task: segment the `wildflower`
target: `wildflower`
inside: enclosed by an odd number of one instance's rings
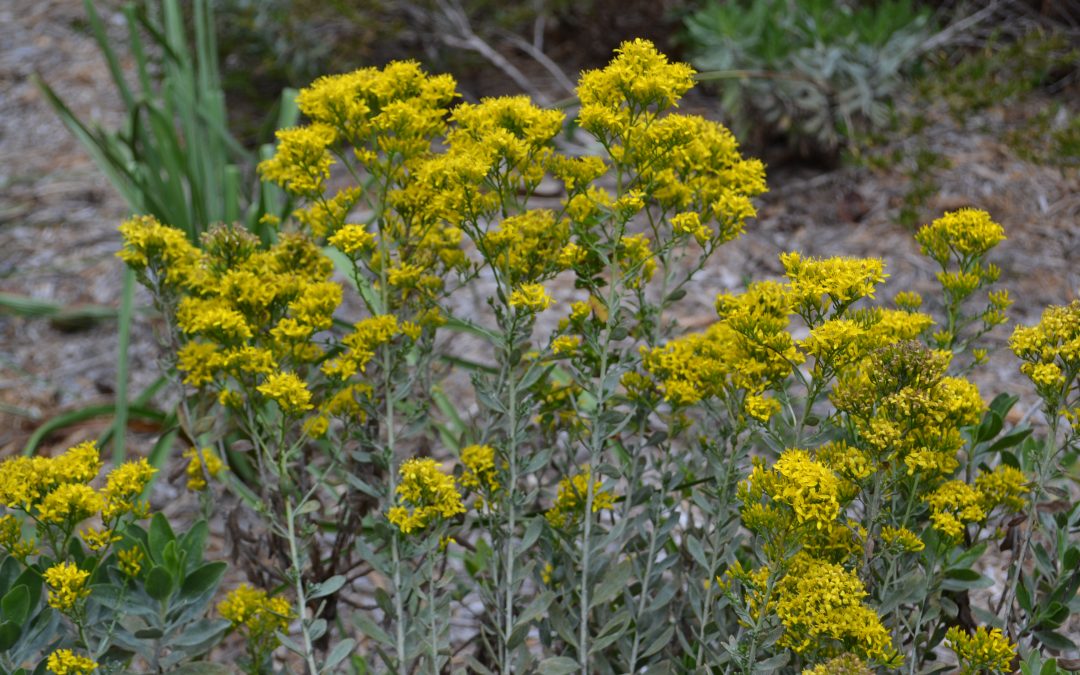
[[[494,492],[499,488],[498,477],[495,461],[495,449],[488,445],[474,445],[465,446],[461,452],[461,460],[466,469],[461,478],[462,488]]]
[[[831,659],[812,668],[804,669],[801,675],[873,675],[873,670],[859,657],[850,653],[846,653]]]
[[[862,298],[873,298],[876,287],[888,276],[884,272],[884,264],[879,258],[858,259],[837,257],[824,259],[806,258],[796,252],[781,254],[780,259],[789,280],[791,296],[796,307],[811,326],[815,325],[829,307],[838,312]]]
[[[564,269],[570,269],[585,262],[588,256],[588,250],[575,242],[569,242],[558,252],[557,263],[559,268]]]
[[[547,309],[554,301],[541,284],[524,284],[512,292],[509,299],[509,303],[511,307],[520,308],[530,312],[538,312]]]
[[[276,633],[287,631],[289,621],[293,616],[291,606],[287,599],[280,597],[269,597],[266,591],[252,587],[248,584],[243,584],[228,593],[225,599],[219,603],[217,608],[222,617],[231,622],[233,627],[243,629],[249,642],[249,648],[254,654],[262,655],[276,648],[279,643]]]
[[[488,232],[483,239],[487,257],[496,268],[502,271],[512,285],[536,281],[543,278],[553,271],[556,266],[569,267],[577,260],[571,258],[569,265],[561,265],[564,247],[569,247],[569,222],[564,219],[557,222],[553,211],[546,209],[536,209],[502,219],[497,228]],[[574,256],[579,249],[583,254],[583,249],[578,248],[567,255]]]
[[[148,510],[147,503],[138,503],[138,499],[157,472],[144,457],[136,461],[125,462],[108,474],[105,488],[103,492],[105,503],[103,510],[103,517],[110,519],[125,513],[134,513],[140,516],[145,515]]]
[[[117,554],[118,562],[118,567],[123,574],[131,578],[136,578],[141,571],[144,555],[140,547],[136,546],[129,549],[119,551]]]
[[[63,612],[70,612],[77,607],[81,600],[89,596],[91,590],[85,586],[91,573],[80,569],[74,563],[62,562],[47,569],[44,574],[44,579],[49,588],[48,605]]]
[[[797,554],[786,574],[777,582],[775,611],[784,627],[784,632],[778,644],[789,647],[797,653],[834,651],[834,642],[857,655],[893,667],[899,666],[903,658],[892,645],[891,636],[876,613],[862,602],[867,593],[858,576],[840,565],[813,558],[804,554]]]
[[[1000,225],[992,221],[988,212],[976,209],[966,208],[946,214],[928,225],[924,225],[916,234],[916,241],[921,245],[923,254],[928,254],[941,264],[948,260],[951,254],[956,256],[961,260],[970,260],[984,255],[999,243],[1005,239],[1004,230]]]
[[[354,324],[354,331],[341,340],[347,351],[337,357],[326,361],[322,367],[324,374],[345,380],[357,372],[366,372],[366,367],[374,357],[376,348],[389,342],[403,330],[394,314],[376,315]]]
[[[77,655],[70,649],[60,649],[49,655],[47,662],[47,668],[56,675],[88,675],[98,669],[98,663],[87,657]]]
[[[376,242],[375,238],[363,225],[353,224],[346,224],[328,238],[328,243],[350,256],[358,252],[368,252],[375,248]]]
[[[931,508],[931,519],[933,526],[947,537],[955,540],[961,538],[966,523],[981,522],[987,517],[981,505],[984,496],[975,488],[959,480],[952,480],[943,484],[923,499]]]
[[[276,402],[285,414],[296,414],[311,409],[311,394],[306,385],[295,373],[282,371],[269,375],[264,383],[256,387],[258,391]]]
[[[1011,672],[1010,664],[1016,655],[1016,646],[1009,641],[998,627],[988,630],[983,626],[979,626],[971,633],[967,633],[957,626],[953,626],[946,632],[946,641],[957,657],[962,675],[972,675],[985,672]]]
[[[401,480],[396,489],[397,504],[388,511],[388,518],[402,533],[407,534],[423,529],[440,519],[447,519],[466,511],[453,477],[441,471],[437,462],[429,458],[414,458],[403,463],[399,471]]]
[[[656,270],[657,265],[652,252],[649,239],[645,235],[638,234],[621,237],[617,254],[620,267],[627,278],[627,285],[631,288],[640,288],[642,284],[651,280]]]
[[[102,497],[92,488],[86,485],[66,483],[61,485],[47,495],[38,506],[38,518],[47,523],[77,523],[100,511],[104,503]]]
[[[212,448],[205,447],[201,449],[201,460],[200,453],[194,447],[184,452],[183,457],[189,460],[186,468],[187,482],[187,490],[200,491],[207,489],[206,476],[217,478],[221,472],[227,468],[222,460]],[[202,467],[205,460],[205,473]]]
[[[24,540],[22,536],[22,525],[18,518],[11,514],[0,515],[0,549],[7,551],[15,560],[25,561],[28,556],[33,555],[36,551],[34,539]]]
[[[52,463],[52,473],[57,481],[69,483],[85,483],[94,479],[103,465],[96,442],[88,441],[72,447],[54,459]]]
[[[673,231],[677,234],[685,234],[694,237],[698,244],[704,246],[712,237],[714,233],[708,226],[702,223],[700,215],[696,212],[684,212],[677,214],[671,218],[671,223]]]
[[[900,527],[884,526],[881,533],[882,538],[887,545],[893,546],[902,551],[911,552],[923,551],[925,545],[915,533],[904,527]]]
[[[106,548],[112,544],[121,540],[121,536],[108,529],[100,530],[90,527],[81,530],[83,539],[89,549],[96,552]]]
[[[840,482],[836,475],[825,465],[813,459],[807,451],[799,449],[790,449],[783,452],[771,470],[765,471],[759,467],[754,470],[749,480],[760,485],[761,490],[776,502],[792,508],[797,523],[813,525],[816,529],[820,529],[835,520],[840,510]]]
[[[551,526],[567,528],[577,522],[584,514],[591,476],[591,468],[587,465],[583,465],[580,472],[571,477],[565,477],[560,480],[554,505],[546,512],[546,517]],[[592,484],[593,496],[591,509],[593,513],[614,508],[614,495],[602,489],[602,480],[594,480]]]
[[[551,348],[553,353],[558,356],[564,356],[571,355],[577,352],[580,347],[582,341],[580,336],[563,335],[556,338],[552,341]]]
[[[1022,510],[1026,503],[1024,496],[1028,491],[1026,476],[1018,469],[1004,465],[1000,465],[991,471],[981,471],[975,481],[975,488],[979,491],[981,498],[980,506],[988,513],[996,507],[1001,505],[1008,512],[1018,512]]]
[[[265,180],[276,183],[294,194],[312,196],[321,193],[325,180],[330,176],[330,168],[334,161],[327,149],[336,139],[336,133],[333,127],[323,124],[317,123],[309,126],[277,130],[276,135],[278,143],[274,156],[260,163],[258,168],[260,173]]]

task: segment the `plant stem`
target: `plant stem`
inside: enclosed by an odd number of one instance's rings
[[[516,525],[516,510],[514,502],[514,491],[517,479],[517,382],[514,376],[513,364],[509,363],[512,352],[516,322],[512,320],[506,337],[508,402],[509,406],[507,435],[508,476],[505,501],[508,517],[508,528],[505,539],[504,613],[504,625],[501,643],[501,666],[508,672],[513,672],[513,658],[509,644],[514,627],[514,567],[515,563],[514,536]]]
[[[299,612],[300,625],[304,648],[304,657],[308,671],[312,675],[318,675],[319,670],[315,661],[313,644],[306,619],[307,607],[307,601],[305,596],[301,562],[297,547],[297,541],[295,529],[295,514],[292,499],[288,498],[286,502],[286,520],[290,551],[290,556],[295,578],[295,587]]]

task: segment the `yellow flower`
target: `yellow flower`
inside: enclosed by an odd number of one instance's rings
[[[218,612],[236,628],[241,628],[245,631],[251,650],[260,656],[278,647],[277,632],[287,632],[289,621],[293,616],[291,604],[284,597],[269,597],[266,591],[252,587],[248,584],[243,584],[228,593],[225,599],[218,604]]]
[[[1028,491],[1027,478],[1019,469],[1004,465],[1000,465],[991,471],[981,471],[975,481],[975,488],[981,493],[981,506],[988,513],[998,506],[1002,506],[1007,512],[1020,512],[1026,504],[1024,496]]]
[[[397,504],[388,511],[388,518],[402,533],[407,534],[423,529],[440,519],[447,519],[466,511],[453,477],[443,472],[436,461],[430,458],[413,458],[404,462],[399,471],[400,481],[396,488]]]
[[[69,612],[77,607],[80,602],[90,594],[90,589],[85,586],[91,573],[80,569],[73,563],[63,562],[50,567],[43,576],[46,583],[49,587],[48,605],[63,612]]]
[[[685,212],[677,214],[671,218],[671,224],[674,232],[678,234],[684,234],[693,236],[698,243],[703,246],[710,240],[713,235],[713,231],[706,225],[701,222],[700,214],[696,212]]]
[[[48,657],[47,664],[48,669],[56,675],[88,675],[98,669],[98,663],[89,658],[77,655],[70,649],[61,649],[54,652]]]
[[[224,463],[212,448],[204,447],[201,451],[202,458],[205,462],[206,469],[204,474],[200,453],[193,447],[183,453],[183,457],[189,460],[186,470],[187,478],[187,489],[194,491],[201,491],[207,488],[206,474],[211,478],[217,478],[222,471],[227,469]]]
[[[887,545],[894,546],[902,551],[911,552],[923,551],[925,545],[915,533],[903,527],[884,526],[881,533],[882,538]]]
[[[591,468],[587,465],[583,465],[580,472],[571,477],[565,477],[559,481],[555,503],[545,514],[548,521],[555,527],[569,528],[580,520],[585,512],[591,476]],[[592,485],[592,513],[614,509],[615,500],[614,494],[602,489],[602,480],[593,480]]]
[[[40,520],[49,523],[76,523],[93,515],[102,509],[104,502],[101,496],[92,488],[86,485],[66,483],[59,486],[52,492],[48,494],[38,507],[38,516]]]
[[[81,531],[83,539],[89,549],[96,552],[106,548],[113,543],[120,541],[122,537],[116,534],[111,530],[98,530],[89,526]]]
[[[105,505],[103,511],[103,517],[110,519],[125,513],[134,513],[139,516],[145,515],[149,509],[145,502],[139,504],[138,499],[157,472],[144,457],[137,461],[125,462],[108,474],[106,486],[103,492],[105,499]]]
[[[328,238],[328,243],[349,255],[359,252],[368,252],[375,248],[376,242],[375,238],[363,225],[355,224],[346,224]]]
[[[541,284],[524,284],[512,292],[509,301],[510,306],[516,308],[520,308],[530,312],[538,312],[547,309],[554,301]]]
[[[278,403],[283,412],[287,414],[295,414],[310,410],[313,406],[311,402],[311,393],[304,382],[295,373],[282,371],[269,375],[264,383],[257,387],[257,391]]]
[[[466,468],[460,480],[462,487],[474,490],[485,490],[493,493],[499,488],[498,477],[495,461],[495,449],[488,445],[474,445],[463,448],[461,452],[461,461]]]
[[[884,272],[884,263],[877,258],[859,259],[836,257],[823,259],[807,258],[796,252],[781,254],[780,259],[789,280],[791,295],[796,307],[803,308],[800,313],[813,325],[821,314],[828,309],[842,309],[862,298],[873,298],[876,287],[888,276]]]
[[[928,225],[924,225],[916,234],[916,241],[921,245],[923,254],[928,254],[941,264],[953,254],[963,261],[982,256],[1005,239],[1004,230],[1000,225],[992,221],[988,212],[976,209],[966,208],[946,214]]]
[[[1016,645],[1009,642],[998,627],[988,630],[983,626],[978,626],[973,633],[967,633],[955,625],[946,632],[947,645],[956,653],[962,675],[970,675],[987,672],[1011,672],[1011,663],[1016,654]]]
[[[260,163],[258,168],[260,173],[265,180],[276,183],[294,194],[310,196],[319,194],[323,190],[324,182],[330,176],[330,168],[334,161],[327,148],[336,141],[336,133],[333,127],[318,122],[309,126],[277,130],[276,135],[278,143],[274,157]]]
[[[117,554],[118,560],[118,566],[121,572],[127,576],[135,579],[139,574],[142,568],[141,564],[144,558],[144,555],[140,547],[136,546],[129,549],[119,551]]]
[[[582,341],[580,336],[563,335],[556,338],[552,341],[551,348],[553,353],[558,356],[564,356],[571,355],[577,352],[581,345]]]
[[[954,540],[958,539],[963,535],[964,527],[967,523],[980,522],[986,518],[986,513],[982,507],[983,495],[975,488],[957,479],[945,483],[922,499],[931,507],[931,519],[933,526],[947,537]]]
[[[876,613],[861,601],[868,594],[857,575],[841,566],[800,553],[796,555],[787,573],[777,582],[775,590],[776,598],[775,612],[784,627],[784,632],[778,643],[799,653],[835,653],[834,643],[839,643],[843,649],[891,667],[898,667],[904,658],[893,648],[891,636]]]

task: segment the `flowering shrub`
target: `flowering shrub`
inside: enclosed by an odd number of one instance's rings
[[[0,549],[0,669],[7,673],[50,672],[60,675],[72,675],[120,669],[137,658],[146,668],[172,668],[205,655],[222,638],[229,623],[204,617],[226,567],[223,562],[203,563],[202,555],[209,528],[202,521],[178,538],[162,514],[155,514],[145,530],[138,522],[149,517],[149,505],[141,496],[156,472],[143,458],[110,469],[101,487],[93,486],[103,466],[96,444],[87,441],[55,457],[17,457],[0,462]]]
[[[875,301],[887,278],[882,261],[782,255],[785,277],[716,296],[717,323],[697,334],[679,334],[672,311],[716,248],[740,234],[765,186],[763,164],[742,156],[731,133],[715,122],[673,110],[694,81],[690,67],[671,63],[644,40],[624,44],[608,68],[582,74],[576,125],[594,140],[598,156],[567,156],[555,143],[565,117],[515,96],[454,105],[454,82],[407,62],[321,78],[298,95],[308,125],[278,132],[278,151],[260,167],[302,204],[269,245],[229,224],[207,233],[199,247],[150,217],[125,222],[123,258],[155,296],[192,410],[228,412],[189,454],[188,485],[201,491],[223,483],[248,503],[266,528],[246,541],[274,562],[259,573],[289,595],[291,608],[252,589],[236,590],[220,613],[248,633],[250,666],[260,671],[279,641],[313,674],[352,664],[404,672],[462,667],[479,672],[580,671],[854,672],[923,667],[952,645],[962,667],[1004,670],[1015,656],[1038,659],[1069,641],[1058,628],[1076,591],[1071,569],[1080,552],[1056,533],[1080,517],[1075,507],[1049,515],[1038,506],[1056,493],[1061,457],[1077,441],[1056,420],[1077,420],[1077,312],[1053,308],[1037,329],[1018,329],[1012,344],[1048,405],[1049,434],[1041,443],[1002,422],[1015,398],[985,399],[963,373],[985,361],[981,335],[1004,321],[1008,293],[990,290],[1000,272],[985,258],[1005,235],[986,213],[969,209],[948,214],[920,230],[917,240],[941,268],[944,315],[923,314],[917,294],[897,292],[892,308]],[[985,608],[968,591],[989,586],[987,547],[1003,540],[1012,545],[1011,584]],[[487,288],[489,314],[460,317],[452,300],[467,287]],[[481,363],[447,353],[441,337],[466,335],[484,345]],[[535,207],[534,194],[545,177],[561,181],[566,193],[558,206]],[[461,368],[469,374],[470,393],[454,401],[443,392]]]

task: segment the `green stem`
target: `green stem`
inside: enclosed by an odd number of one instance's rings
[[[295,513],[291,497],[286,502],[286,521],[290,552],[290,559],[294,572],[294,584],[297,597],[300,625],[304,649],[304,657],[308,671],[312,675],[318,675],[319,670],[315,660],[313,643],[306,618],[307,608],[307,601],[304,589],[303,575],[301,573],[301,561],[297,546],[297,540],[295,528]]]
[[[501,648],[502,654],[502,666],[509,672],[513,672],[513,658],[509,645],[514,626],[514,569],[515,563],[514,536],[516,525],[516,510],[514,502],[514,491],[517,479],[517,383],[514,376],[513,365],[509,362],[512,351],[516,322],[512,320],[506,343],[509,408],[507,421],[508,425],[507,453],[509,474],[507,482],[505,503],[507,508],[508,528],[505,539],[505,561],[506,566],[504,584],[504,623]]]

